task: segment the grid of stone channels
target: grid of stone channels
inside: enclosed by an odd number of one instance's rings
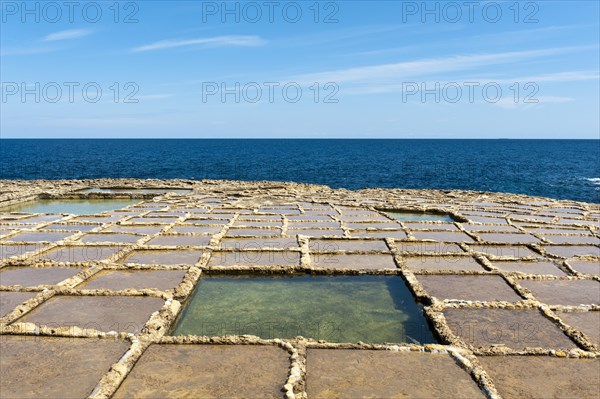
[[[130,341],[129,352],[101,379],[92,396],[110,397],[149,345],[174,343],[264,345],[280,346],[289,354],[290,366],[284,390],[287,396],[305,396],[307,349],[340,348],[449,353],[490,397],[501,390],[488,375],[478,358],[499,355],[536,355],[594,357],[600,355],[600,345],[590,328],[600,311],[600,306],[594,298],[583,304],[561,303],[561,297],[548,299],[535,285],[586,287],[600,282],[600,277],[584,262],[595,263],[594,239],[598,239],[597,205],[558,201],[542,201],[516,196],[499,197],[493,202],[455,196],[451,201],[437,192],[389,192],[341,194],[328,189],[321,195],[292,185],[294,193],[247,183],[220,182],[220,193],[213,192],[213,184],[197,183],[191,195],[168,195],[152,200],[145,198],[124,210],[86,216],[0,215],[1,240],[16,256],[2,256],[0,267],[0,292],[22,294],[23,303],[6,312],[0,320],[1,334],[32,334],[87,337],[115,337]],[[285,341],[242,337],[192,338],[164,336],[179,311],[181,303],[191,294],[203,271],[226,268],[233,272],[293,271],[342,274],[401,274],[417,298],[426,303],[425,312],[444,345],[380,345],[320,343],[304,339]],[[107,303],[145,298],[157,300],[135,328],[111,331],[93,326],[36,326],[26,322],[28,315],[66,299],[78,299],[107,298]],[[486,326],[465,332],[459,322],[479,313],[492,323],[508,321],[513,316],[525,324],[544,325],[540,340],[503,340],[498,334],[490,336]],[[2,286],[1,273],[17,269],[74,268],[77,274],[57,283]],[[453,214],[457,223],[397,221],[376,209],[440,210]],[[172,264],[128,262],[132,255],[145,251],[187,251],[195,255]],[[64,234],[60,241],[13,242],[14,237],[46,230]],[[132,288],[110,282],[120,279],[120,272],[129,278],[139,272],[140,284]],[[80,255],[57,259],[43,255],[64,247]],[[157,278],[149,275],[157,272],[170,273],[170,284],[150,287]],[[234,193],[243,185],[252,195],[223,195],[223,186]],[[236,261],[215,263],[216,255],[232,255]],[[290,254],[293,262],[261,262],[261,258],[283,259]],[[455,281],[453,291],[443,286],[444,279]],[[472,290],[488,293],[482,296],[462,288],[475,284]],[[483,343],[472,334],[485,334]],[[104,256],[98,252],[103,248],[112,249]]]

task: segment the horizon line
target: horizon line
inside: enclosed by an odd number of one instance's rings
[[[458,137],[454,138],[440,137],[421,138],[415,137],[321,137],[317,138],[297,137],[25,137],[21,138],[17,137],[0,137],[0,140],[565,140],[569,141],[584,140],[596,140],[600,141],[600,137],[596,138],[565,138],[535,137],[516,138],[504,137],[490,137],[486,138],[482,137],[478,138],[468,137]]]

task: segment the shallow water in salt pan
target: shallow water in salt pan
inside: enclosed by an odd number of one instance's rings
[[[394,342],[415,342],[427,343],[436,342],[423,315],[421,307],[415,301],[401,278],[396,276],[334,276],[258,277],[218,277],[204,277],[184,310],[173,331],[173,335],[204,335],[251,334],[266,338],[292,338],[298,335],[335,342],[355,342],[360,341],[373,343]]]
[[[90,215],[98,213],[122,208],[139,202],[139,200],[109,199],[110,200],[49,200],[42,199],[28,202],[0,208],[0,212],[44,213],[55,213],[60,214],[65,213],[79,215]]]

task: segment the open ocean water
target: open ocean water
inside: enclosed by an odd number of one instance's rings
[[[336,188],[357,189],[371,187],[402,188],[454,189],[516,193],[600,203],[600,140],[366,140],[226,139],[155,139],[119,139],[1,139],[0,144],[0,179],[77,179],[105,177],[263,180],[290,181],[323,184]]]

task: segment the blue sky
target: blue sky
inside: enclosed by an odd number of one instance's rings
[[[0,69],[2,85],[1,138],[41,137],[228,138],[245,137],[362,138],[600,138],[599,116],[600,10],[598,1],[479,2],[393,1],[283,2],[231,2],[167,1],[28,2],[28,10],[23,9],[23,2],[1,1]]]

